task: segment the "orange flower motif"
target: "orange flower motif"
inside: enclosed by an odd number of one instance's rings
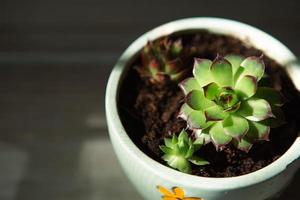
[[[157,188],[162,195],[162,200],[204,200],[203,198],[193,197],[184,197],[184,193],[183,189],[182,189],[178,187],[174,187],[172,188],[172,192],[169,191],[165,188],[161,186],[157,186]]]

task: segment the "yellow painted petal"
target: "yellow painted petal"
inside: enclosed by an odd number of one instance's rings
[[[157,188],[161,194],[162,193],[164,196],[168,196],[172,197],[175,195],[170,192],[165,188],[161,186],[157,186]]]
[[[203,198],[191,197],[185,197],[187,198],[183,198],[183,200],[205,200]]]
[[[175,197],[163,197],[162,200],[179,200]]]
[[[181,188],[177,187],[175,187],[172,189],[177,198],[184,198],[184,192]]]

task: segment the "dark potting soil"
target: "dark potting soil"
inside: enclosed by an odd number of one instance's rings
[[[184,95],[179,87],[177,83],[167,80],[159,84],[153,84],[139,74],[136,68],[142,66],[139,56],[129,68],[128,72],[123,81],[120,89],[119,104],[119,111],[123,125],[131,138],[138,147],[148,155],[159,162],[166,164],[161,159],[162,153],[159,148],[159,145],[163,144],[163,138],[167,137],[171,137],[172,133],[178,134],[182,129],[186,129],[186,122],[177,117],[180,108],[183,103]],[[299,127],[298,121],[300,112],[298,92],[295,88],[285,70],[277,63],[264,55],[264,60],[266,68],[266,72],[270,77],[270,82],[273,87],[282,92],[287,101],[282,108],[284,112],[287,123],[277,128],[271,129],[270,136],[270,141],[256,142],[248,153],[241,151],[230,145],[218,153],[212,143],[204,146],[197,153],[210,162],[210,165],[202,166],[193,166],[192,174],[207,177],[228,177],[246,174],[261,169],[280,157],[292,144],[298,135]],[[238,39],[231,37],[209,33],[206,31],[199,31],[196,33],[187,33],[170,36],[171,39],[182,38],[184,48],[184,52],[189,52],[183,55],[184,64],[190,71],[190,77],[191,75],[194,57],[203,58],[207,58],[213,60],[217,54],[221,55],[234,54],[246,56],[260,56],[263,52],[252,47],[249,47]],[[188,129],[188,134],[192,134]]]

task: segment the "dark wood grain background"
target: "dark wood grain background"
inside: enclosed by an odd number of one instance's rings
[[[300,1],[294,0],[235,0],[231,1],[211,0],[163,0],[159,1],[131,0],[25,0],[0,0],[0,158],[0,199],[32,200],[37,199],[120,199],[140,199],[131,187],[120,170],[107,139],[104,111],[104,92],[107,79],[114,64],[124,49],[138,36],[160,24],[181,18],[201,16],[209,16],[233,19],[253,25],[271,34],[287,45],[296,55],[300,55]],[[296,200],[296,185],[300,185],[299,175],[285,195],[289,197],[282,199]],[[112,165],[116,167],[106,172],[110,176],[104,176],[101,172]],[[99,153],[103,158],[98,157]]]

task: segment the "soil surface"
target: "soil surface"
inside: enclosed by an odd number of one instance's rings
[[[122,122],[132,140],[136,143],[138,147],[148,155],[159,162],[166,164],[161,159],[162,153],[158,147],[163,143],[163,137],[170,137],[172,133],[178,134],[182,129],[186,129],[187,126],[185,121],[177,117],[180,108],[183,102],[184,95],[176,82],[166,80],[159,84],[154,84],[148,81],[147,78],[141,76],[136,68],[141,66],[141,61],[138,57],[130,67],[120,89],[119,110]],[[237,176],[245,174],[261,169],[280,157],[291,146],[298,134],[299,128],[299,113],[300,113],[298,93],[284,69],[277,63],[266,56],[264,56],[266,71],[270,78],[270,82],[273,87],[282,92],[287,101],[282,108],[284,112],[287,123],[277,128],[271,129],[270,136],[270,141],[264,141],[254,144],[249,153],[241,151],[230,145],[218,153],[215,148],[211,143],[202,147],[198,154],[210,162],[210,165],[202,166],[193,166],[192,174],[207,177],[226,177]],[[169,36],[172,39],[182,38],[184,49],[184,64],[190,71],[190,77],[192,69],[194,57],[203,58],[207,58],[213,60],[217,54],[221,55],[234,54],[246,56],[260,56],[263,52],[254,48],[247,46],[236,38],[209,33],[205,31],[199,31],[201,32]],[[188,134],[192,134],[188,129]]]

